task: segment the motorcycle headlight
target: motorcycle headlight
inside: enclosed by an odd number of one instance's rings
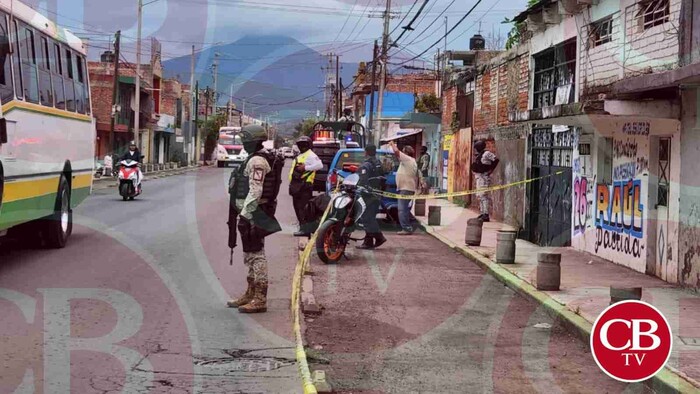
[[[348,196],[341,196],[337,198],[336,198],[334,203],[334,207],[337,209],[343,209],[347,207],[351,202],[352,204],[352,198]]]

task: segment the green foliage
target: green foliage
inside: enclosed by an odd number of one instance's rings
[[[505,18],[502,23],[507,24],[515,23],[514,24],[511,30],[508,34],[508,36],[505,47],[507,51],[508,50],[519,44],[521,39],[521,34],[525,26],[525,22],[515,22],[509,18]],[[528,0],[527,8],[528,8],[538,3],[541,0]]]
[[[453,133],[456,133],[459,129],[459,116],[458,112],[453,112],[452,115],[452,119],[450,124],[450,128]]]
[[[225,114],[217,114],[209,117],[200,130],[201,135],[204,140],[204,157],[208,158],[211,157],[215,149],[216,149],[220,128],[226,126],[227,122],[227,118]]]
[[[431,93],[431,94],[422,95],[416,100],[415,107],[416,111],[423,113],[441,113],[442,100],[435,95]]]
[[[305,119],[294,127],[295,131],[293,135],[295,139],[302,136],[310,136],[313,132],[313,127],[317,122],[315,119],[309,118]]]

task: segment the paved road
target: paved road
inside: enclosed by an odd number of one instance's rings
[[[270,308],[268,314],[248,316],[224,307],[227,298],[244,290],[245,276],[241,250],[235,251],[233,267],[229,265],[226,226],[227,204],[226,183],[230,170],[206,168],[181,175],[145,182],[145,194],[132,202],[122,202],[115,188],[98,189],[75,213],[75,229],[68,247],[62,250],[30,250],[6,243],[0,247],[0,361],[0,393],[59,392],[157,392],[296,393],[301,388],[293,358],[289,316],[289,295],[297,244],[290,234],[294,216],[289,210],[280,209],[279,219],[286,227],[286,232],[269,238],[268,256],[271,263]],[[292,205],[284,200],[281,207]]]
[[[306,318],[306,337],[316,360],[327,360],[329,364],[316,363],[313,368],[325,369],[335,392],[354,393],[645,393],[641,384],[627,385],[614,381],[598,369],[586,345],[555,324],[545,312],[509,289],[462,256],[426,234],[403,237],[388,233],[389,242],[376,251],[350,251],[351,257],[337,265],[323,265],[317,258],[313,262],[315,299],[326,308],[320,317]]]

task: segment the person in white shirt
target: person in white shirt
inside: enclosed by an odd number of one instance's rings
[[[289,176],[290,185],[288,193],[292,196],[294,209],[299,223],[299,231],[295,232],[293,236],[309,236],[312,229],[307,228],[308,222],[304,216],[304,211],[306,206],[313,197],[313,186],[317,170],[323,169],[323,164],[319,157],[311,150],[312,142],[308,136],[303,136],[298,139],[296,144],[299,149],[300,153],[294,160]]]

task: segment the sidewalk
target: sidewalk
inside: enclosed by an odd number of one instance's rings
[[[542,304],[556,318],[561,320],[588,340],[593,323],[597,317],[610,304],[609,287],[613,285],[620,287],[643,287],[642,300],[653,304],[665,315],[671,325],[674,336],[673,351],[665,373],[658,374],[653,387],[673,391],[687,392],[700,390],[700,308],[700,295],[689,290],[682,289],[654,277],[648,276],[572,248],[543,248],[523,240],[516,241],[516,264],[505,265],[495,264],[497,231],[510,227],[498,222],[484,223],[481,247],[467,247],[464,242],[467,220],[478,216],[477,212],[456,205],[444,200],[429,200],[426,205],[441,206],[441,226],[429,226],[427,217],[417,217],[430,234],[462,253],[510,287],[522,294]],[[535,288],[538,252],[553,252],[562,254],[561,269],[561,285],[559,292],[539,291]],[[674,373],[684,378],[680,380]]]

